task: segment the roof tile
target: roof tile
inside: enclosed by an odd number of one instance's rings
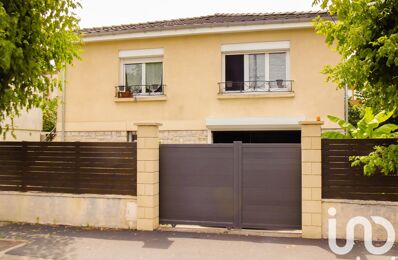
[[[114,26],[98,27],[82,29],[83,34],[89,37],[90,36],[136,32],[153,31],[178,29],[187,28],[193,28],[215,26],[242,25],[253,24],[281,23],[290,22],[300,22],[309,21],[318,16],[325,18],[330,17],[328,13],[324,11],[308,11],[306,12],[288,12],[266,13],[235,13],[231,14],[225,13],[217,13],[212,15],[188,18],[184,18],[140,23],[118,25]]]

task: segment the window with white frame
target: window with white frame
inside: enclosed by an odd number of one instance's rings
[[[132,92],[137,95],[154,94],[163,94],[163,64],[161,58],[150,58],[146,59],[123,59],[121,67],[122,75],[121,74],[122,81],[122,85],[128,90]]]
[[[145,49],[119,50],[120,68],[119,84],[116,88],[116,97],[121,98],[129,98],[137,96],[156,95],[164,95],[163,70],[163,62],[164,48],[156,48],[154,49]]]
[[[220,87],[222,87],[221,92],[236,91],[244,92],[257,91],[291,91],[291,81],[289,78],[289,42],[271,42],[269,43],[233,44],[222,46],[223,56],[223,78]],[[271,50],[266,50],[268,46]]]

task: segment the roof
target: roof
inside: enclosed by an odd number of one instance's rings
[[[141,32],[158,31],[191,28],[243,25],[272,24],[285,23],[308,22],[318,16],[322,18],[328,18],[331,16],[325,11],[308,11],[304,12],[289,12],[267,13],[243,14],[227,14],[219,13],[212,15],[189,18],[185,18],[150,22],[121,25],[98,27],[82,29],[83,34],[88,37],[93,36],[107,35],[128,33]]]

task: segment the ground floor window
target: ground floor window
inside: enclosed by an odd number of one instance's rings
[[[301,143],[301,132],[298,130],[288,130],[280,131],[213,131],[212,134],[213,139],[213,143],[231,143],[235,141],[240,141],[244,143]]]
[[[136,132],[132,131],[127,131],[127,142],[137,142],[137,137]]]

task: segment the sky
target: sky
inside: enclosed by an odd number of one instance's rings
[[[318,8],[312,6],[312,0],[139,0],[80,0],[82,7],[77,13],[81,20],[80,23],[81,28],[104,26],[134,23],[169,19],[182,18],[206,15],[210,15],[216,13],[260,13],[275,12],[298,11],[318,10]]]

